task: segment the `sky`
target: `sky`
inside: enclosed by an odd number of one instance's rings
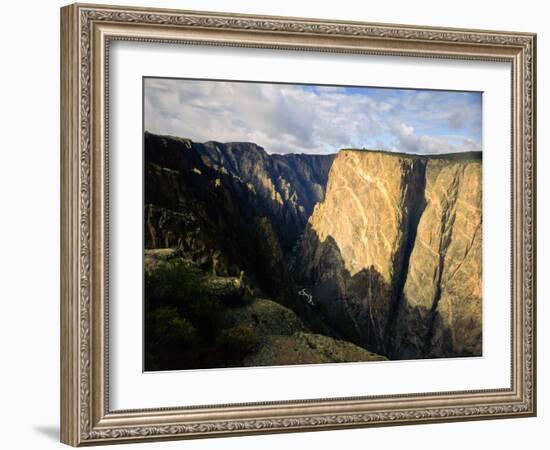
[[[421,154],[433,154],[482,150],[482,94],[478,92],[444,91],[363,87],[351,87],[177,79],[144,78],[144,129],[149,132],[188,138],[198,142],[214,141],[223,142],[254,142],[270,153],[298,153],[321,154],[334,153],[343,148],[363,148]]]

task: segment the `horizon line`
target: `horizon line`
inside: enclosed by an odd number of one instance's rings
[[[310,153],[304,152],[300,153],[296,152],[281,153],[268,151],[265,147],[255,142],[249,141],[221,141],[213,139],[200,142],[187,137],[168,134],[161,134],[152,132],[148,130],[144,130],[143,133],[161,137],[171,138],[177,140],[186,140],[198,144],[202,144],[211,143],[224,145],[233,144],[244,144],[253,145],[261,149],[269,155],[278,155],[282,156],[289,155],[302,155],[321,156],[336,155],[341,152],[346,151],[356,151],[375,152],[389,154],[399,156],[399,155],[414,156],[437,156],[454,155],[483,154],[483,150],[470,150],[436,153],[416,153],[397,150],[377,148],[356,147],[352,148],[346,147],[342,147],[335,151],[326,153]]]

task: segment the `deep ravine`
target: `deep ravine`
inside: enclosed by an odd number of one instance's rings
[[[175,248],[205,271],[211,271],[215,259],[215,275],[227,277],[241,277],[257,296],[270,298],[295,312],[310,331],[345,340],[392,359],[480,355],[481,348],[481,153],[472,153],[437,156],[417,156],[360,150],[342,150],[336,155],[270,155],[257,145],[249,143],[196,143],[189,140],[145,133],[145,176],[144,219],[146,248]]]

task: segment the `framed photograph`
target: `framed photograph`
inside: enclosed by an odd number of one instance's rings
[[[535,264],[536,36],[530,33],[459,29],[74,4],[61,9],[61,232],[61,441],[74,446],[98,444],[532,416],[536,414]]]

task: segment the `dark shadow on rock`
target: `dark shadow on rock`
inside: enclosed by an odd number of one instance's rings
[[[398,226],[404,232],[401,241],[397,247],[398,251],[394,255],[392,263],[394,277],[391,281],[390,289],[389,308],[384,337],[384,344],[388,354],[392,354],[394,351],[391,344],[392,336],[396,334],[397,316],[404,301],[403,296],[403,292],[407,278],[409,267],[410,258],[415,244],[418,227],[421,217],[426,207],[425,191],[426,179],[426,161],[419,160],[412,168],[404,200],[405,210],[402,215],[402,221]]]
[[[446,321],[437,310],[416,306],[412,307],[402,292],[396,293],[392,287],[373,266],[364,269],[352,275],[346,268],[338,245],[332,237],[328,236],[324,241],[320,241],[316,232],[310,229],[305,232],[308,241],[303,244],[311,249],[316,248],[318,259],[315,266],[298,259],[295,274],[298,282],[311,290],[316,308],[329,326],[341,337],[376,353],[384,355],[391,359],[414,359],[465,356],[475,356],[470,352],[456,351],[456,337]]]

